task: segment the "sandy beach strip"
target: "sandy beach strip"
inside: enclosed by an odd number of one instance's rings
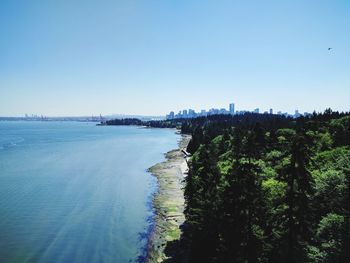
[[[166,161],[157,164],[148,169],[153,175],[157,177],[158,183],[158,191],[154,198],[153,203],[155,210],[155,226],[150,238],[148,258],[147,262],[162,262],[166,257],[164,250],[167,242],[180,239],[181,233],[180,226],[185,221],[184,210],[184,194],[183,190],[184,186],[184,178],[186,175],[187,165],[184,152],[191,138],[189,135],[182,135],[179,144],[179,148],[165,153]]]

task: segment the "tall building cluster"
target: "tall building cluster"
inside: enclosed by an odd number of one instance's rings
[[[199,112],[196,112],[196,111],[192,109],[185,110],[179,111],[176,115],[172,110],[167,116],[166,114],[166,119],[172,119],[189,118],[193,118],[203,116],[213,115],[222,114],[232,114],[232,115],[236,113],[235,110],[235,104],[230,102],[228,110],[224,108],[219,109],[215,108],[209,109],[208,111],[204,110],[204,109]]]
[[[267,111],[262,112],[261,113],[259,108],[257,108],[252,111],[248,111],[244,110],[239,111],[235,110],[235,105],[234,103],[230,103],[228,109],[223,108],[217,109],[219,108],[212,108],[207,111],[203,109],[199,112],[194,111],[196,110],[190,109],[187,110],[185,109],[175,114],[175,112],[173,111],[166,115],[166,119],[173,119],[190,118],[194,118],[204,116],[222,114],[232,114],[230,115],[239,114],[243,114],[249,112],[255,113],[258,114],[262,113],[263,114],[274,114],[274,112],[272,108],[271,108]],[[296,118],[302,116],[302,115],[306,116],[310,114],[311,113],[304,112],[304,114],[298,113],[300,112],[296,109],[294,114],[290,114],[286,112],[277,111],[278,116],[279,115],[283,115]]]

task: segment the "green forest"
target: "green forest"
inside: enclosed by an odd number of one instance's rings
[[[350,114],[335,112],[329,109],[325,112],[295,119],[277,115],[251,113],[235,116],[221,115],[145,124],[146,126],[181,127],[182,132],[191,134],[192,138],[187,149],[192,155],[189,164],[189,172],[186,178],[185,194],[186,206],[185,213],[186,219],[181,240],[168,244],[166,251],[170,257],[167,262],[301,262],[350,262]]]

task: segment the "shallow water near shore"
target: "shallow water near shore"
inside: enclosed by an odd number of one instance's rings
[[[71,122],[4,122],[0,123],[0,262],[135,262],[144,257],[149,232],[153,223],[152,196],[157,188],[157,180],[146,170],[151,166],[164,160],[164,153],[177,147],[178,136],[173,129],[144,129],[136,127],[106,126],[97,127],[95,123]]]

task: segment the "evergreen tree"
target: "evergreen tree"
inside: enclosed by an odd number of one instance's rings
[[[284,178],[288,186],[287,190],[286,203],[288,207],[287,212],[287,230],[286,234],[287,242],[286,261],[291,263],[300,262],[306,262],[307,258],[305,248],[311,237],[311,225],[310,196],[312,192],[312,178],[310,172],[308,171],[309,157],[306,136],[300,132],[294,137],[291,149],[291,153],[290,162],[286,169],[286,172]]]

